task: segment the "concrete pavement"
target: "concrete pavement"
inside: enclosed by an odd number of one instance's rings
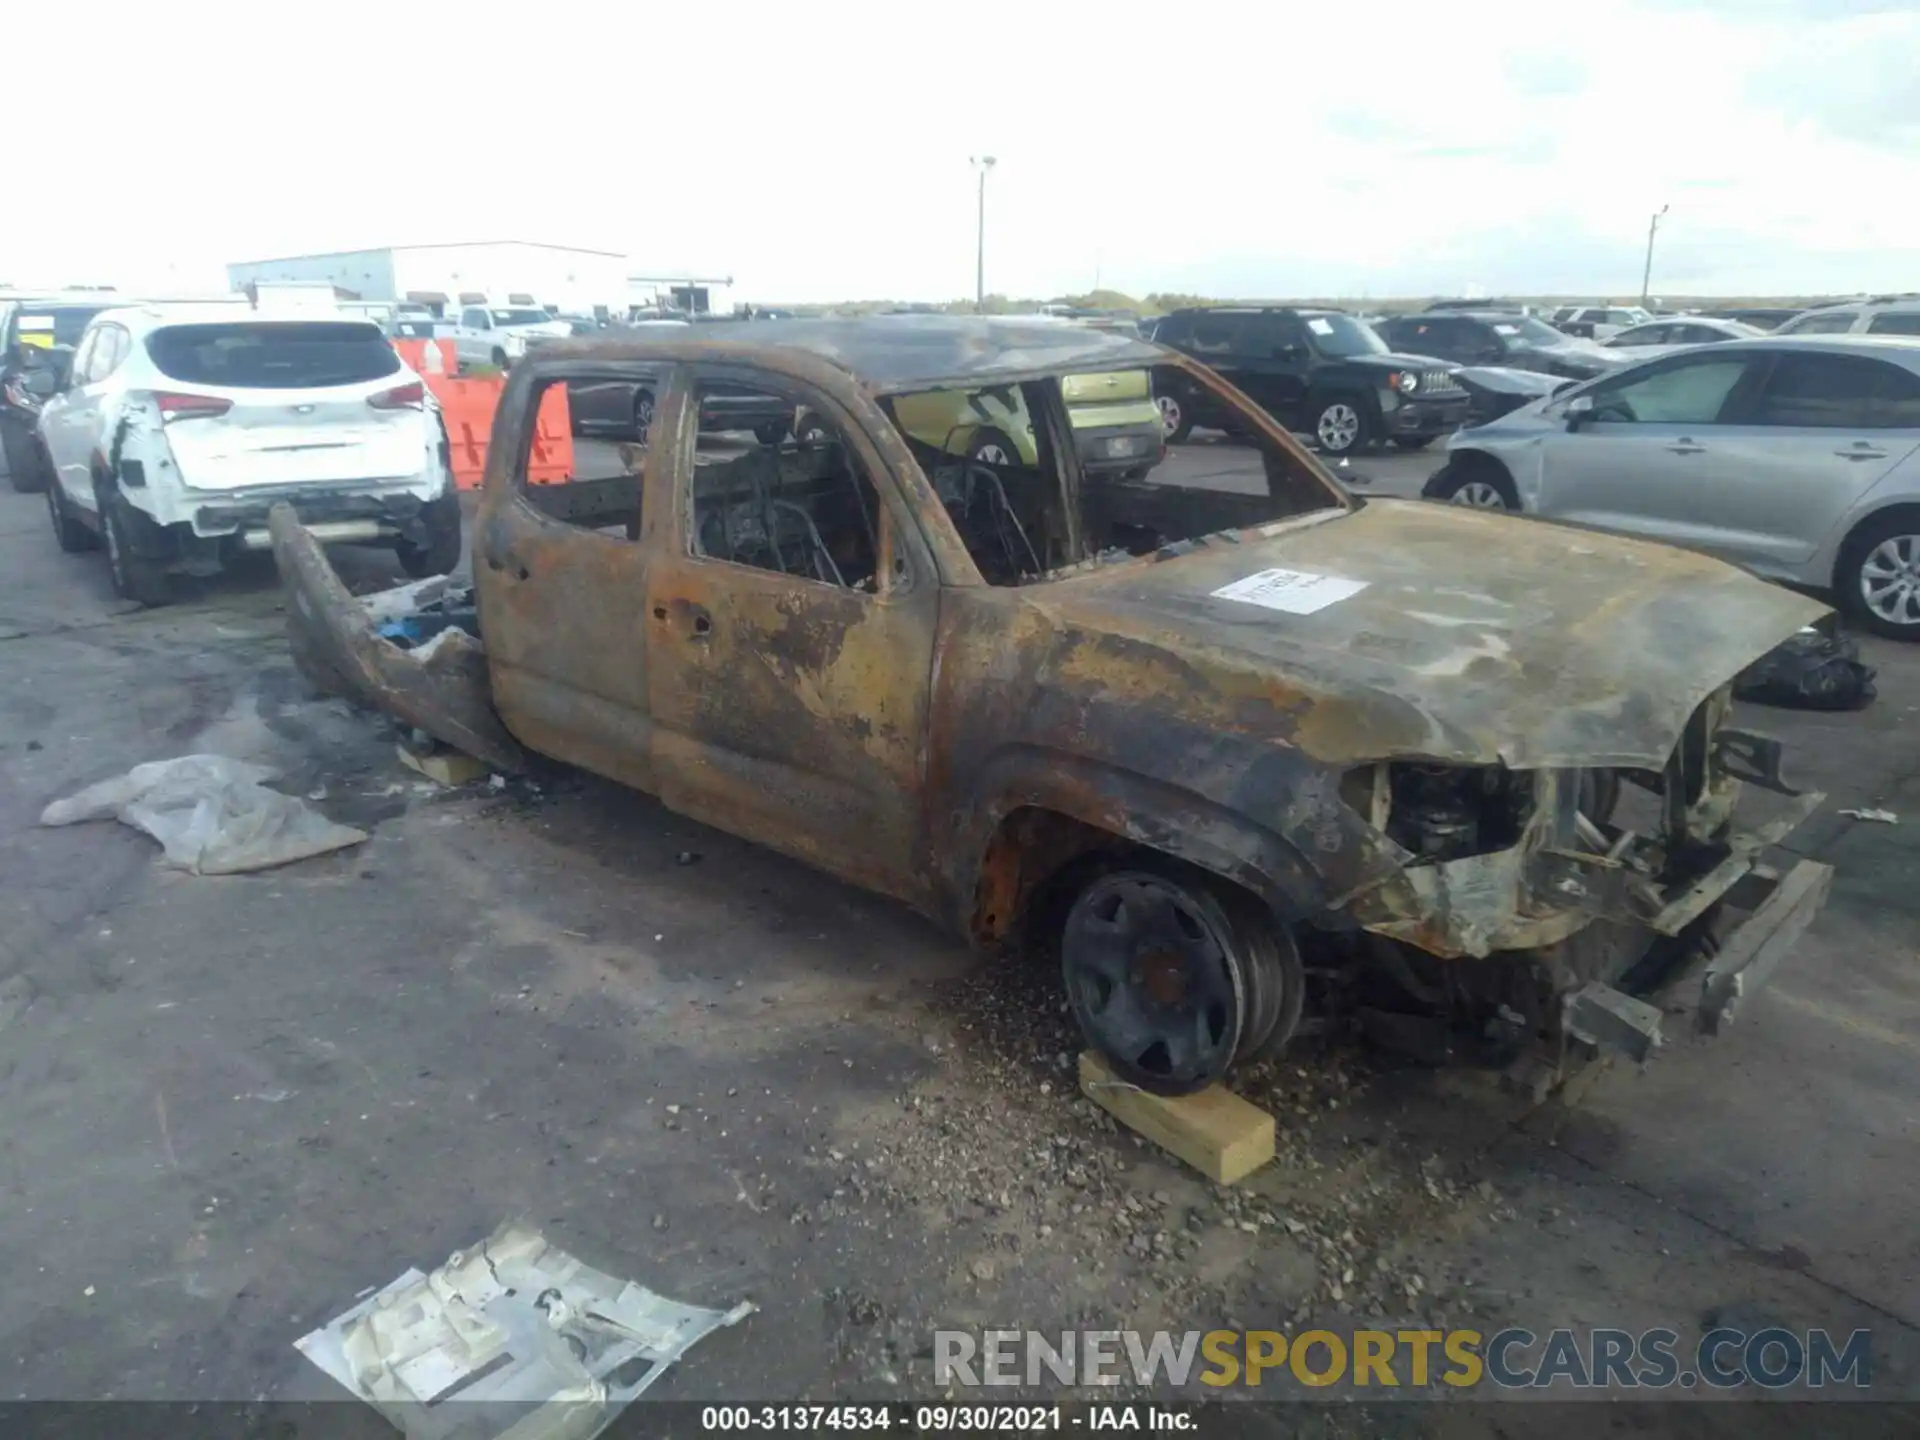
[[[175,608],[138,613],[112,600],[100,557],[58,554],[39,497],[0,492],[0,656],[0,1115],[0,1396],[246,1399],[325,1393],[290,1343],[371,1286],[526,1214],[592,1263],[699,1304],[754,1298],[763,1312],[701,1344],[654,1394],[711,1399],[925,1396],[934,1328],[1359,1324],[1699,1326],[1719,1314],[1874,1333],[1876,1393],[1917,1394],[1920,992],[1913,876],[1920,873],[1920,656],[1870,642],[1883,697],[1864,715],[1755,714],[1789,741],[1793,766],[1835,796],[1798,843],[1840,867],[1834,896],[1799,957],[1718,1043],[1684,1041],[1642,1073],[1608,1073],[1579,1108],[1521,1114],[1480,1075],[1394,1068],[1341,1044],[1304,1044],[1243,1088],[1282,1117],[1282,1162],[1237,1192],[1218,1192],[1125,1137],[1074,1096],[1062,1064],[1074,1045],[1049,971],[984,965],[911,915],[572,771],[494,789],[434,792],[397,764],[384,722],[310,693],[287,661],[270,564],[192,588]],[[33,821],[46,801],[142,761],[202,749],[279,765],[285,787],[373,834],[362,848],[259,876],[201,880],[159,870],[151,841],[112,823],[43,831]],[[1343,1433],[1603,1433],[1613,1413],[1384,1405],[1327,1421]],[[1690,1407],[1690,1434],[1805,1433],[1743,1405]],[[1412,494],[1435,457],[1370,458],[1371,489]],[[1912,1434],[1912,1414],[1852,1405],[1845,1434]],[[1195,444],[1170,463],[1238,476],[1245,452]],[[1899,826],[1860,825],[1833,812],[1859,802],[1897,811]],[[366,585],[393,574],[383,555],[342,562]]]

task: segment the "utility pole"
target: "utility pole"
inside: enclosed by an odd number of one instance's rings
[[[995,156],[970,157],[970,162],[976,169],[978,176],[977,240],[976,253],[976,313],[984,313],[984,221],[985,189],[988,174],[996,163]]]
[[[1670,208],[1670,204],[1663,204],[1660,210],[1651,215],[1649,228],[1640,302],[1643,309],[1647,306],[1649,298],[1651,268],[1655,238],[1660,221]]]

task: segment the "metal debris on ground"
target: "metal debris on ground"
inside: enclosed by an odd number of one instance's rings
[[[723,1311],[682,1304],[583,1264],[524,1223],[509,1222],[473,1250],[457,1251],[430,1276],[410,1270],[327,1324],[294,1342],[302,1355],[414,1440],[490,1440],[510,1434],[517,1440],[592,1440],[694,1344],[716,1329],[739,1322],[757,1308],[747,1301]]]
[[[1893,812],[1876,808],[1849,808],[1838,811],[1841,816],[1867,822],[1882,823],[1892,825],[1898,823],[1898,816]]]
[[[111,817],[149,834],[163,845],[165,863],[197,875],[231,874],[275,867],[363,842],[367,833],[332,821],[297,798],[264,787],[272,770],[222,756],[200,754],[147,763],[46,806],[39,823],[56,827]]]

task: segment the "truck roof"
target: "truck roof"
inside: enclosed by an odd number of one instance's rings
[[[1131,336],[1049,318],[1003,318],[942,315],[890,315],[882,316],[755,321],[751,326],[686,329],[663,327],[644,338],[583,340],[571,343],[611,357],[633,351],[636,358],[686,351],[710,356],[724,349],[743,358],[772,347],[805,351],[846,370],[874,393],[894,393],[956,385],[1004,382],[1047,375],[1148,367],[1166,361],[1163,349]],[[572,345],[564,341],[541,350],[542,356],[565,356]]]

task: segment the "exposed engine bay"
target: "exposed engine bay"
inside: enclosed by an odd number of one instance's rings
[[[1354,1012],[1381,1039],[1422,1053],[1455,1054],[1446,1027],[1505,1062],[1533,1046],[1535,1063],[1559,1072],[1570,1045],[1621,1049],[1641,1060],[1660,1044],[1660,1009],[1646,1001],[1687,967],[1715,961],[1723,912],[1781,880],[1760,858],[1823,798],[1795,791],[1781,776],[1778,742],[1726,725],[1731,693],[1724,688],[1697,708],[1665,769],[1538,770],[1383,763],[1348,772],[1342,797],[1410,857],[1403,871],[1349,907],[1365,934],[1345,937],[1351,963],[1324,970],[1351,988],[1325,997],[1330,1007]],[[1793,798],[1786,814],[1752,832],[1736,832],[1731,819],[1744,782]],[[1712,1029],[1731,1014],[1738,983],[1702,998],[1700,1023]],[[1798,888],[1824,895],[1825,867],[1812,867]],[[1792,902],[1809,918],[1818,901],[1796,894]]]

